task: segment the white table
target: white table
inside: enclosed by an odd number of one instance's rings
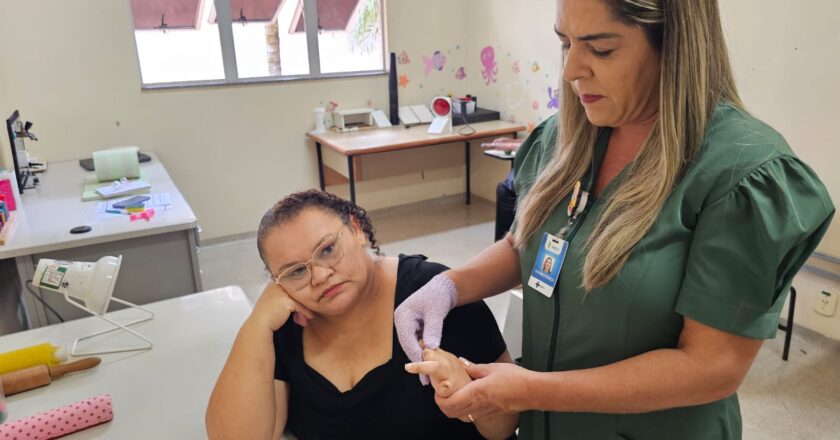
[[[151,351],[102,355],[102,364],[92,370],[64,377],[45,387],[8,397],[11,421],[104,393],[110,393],[113,399],[114,419],[110,422],[64,437],[69,440],[96,439],[206,439],[204,417],[210,394],[240,327],[251,311],[247,298],[239,287],[233,286],[171,299],[147,305],[156,315],[153,320],[133,327],[154,341],[154,347]],[[97,318],[86,318],[62,324],[49,326],[0,337],[0,352],[48,341],[57,344],[69,344],[79,335],[106,328],[107,324]],[[141,315],[132,310],[122,310],[109,315],[124,320]],[[104,343],[134,342],[119,336]],[[100,342],[92,339],[91,344]]]
[[[198,243],[197,220],[189,205],[175,185],[160,161],[154,154],[150,154],[152,161],[140,164],[142,178],[151,184],[151,193],[169,193],[172,205],[165,211],[158,210],[152,220],[131,222],[127,216],[112,216],[104,219],[96,214],[97,201],[82,202],[81,198],[85,179],[92,174],[79,166],[78,161],[50,163],[48,172],[39,175],[42,184],[36,189],[26,190],[22,196],[15,230],[8,243],[0,248],[0,265],[14,259],[18,279],[16,283],[0,282],[0,304],[8,304],[10,297],[18,297],[22,300],[30,328],[58,322],[52,314],[47,314],[44,309],[25,289],[23,283],[32,278],[38,259],[43,258],[88,261],[95,261],[102,256],[122,254],[124,258],[116,289],[116,296],[129,301],[142,304],[202,290],[197,251]],[[64,303],[64,299],[48,292],[41,292],[45,299],[66,318],[77,318],[83,316],[80,312]],[[81,225],[92,226],[92,231],[82,234],[70,234],[70,229]],[[0,321],[9,316],[0,312]],[[5,332],[0,324],[0,335]]]

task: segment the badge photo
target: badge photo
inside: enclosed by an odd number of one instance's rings
[[[542,244],[535,260],[534,264],[528,284],[532,288],[538,291],[547,297],[551,297],[564,261],[569,243],[551,234],[545,233],[542,240]]]

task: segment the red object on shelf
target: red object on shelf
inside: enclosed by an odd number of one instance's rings
[[[451,106],[447,100],[440,98],[434,100],[433,105],[433,110],[436,115],[443,117],[448,115],[451,110]]]

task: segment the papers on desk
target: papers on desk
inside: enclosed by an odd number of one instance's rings
[[[399,119],[403,124],[408,125],[431,123],[433,119],[433,116],[429,109],[424,105],[413,105],[411,106],[403,106],[398,108]]]
[[[109,218],[125,216],[130,213],[125,210],[114,207],[114,204],[118,204],[124,200],[124,198],[116,198],[116,199],[104,201],[97,203],[94,214],[98,218]],[[144,202],[144,208],[147,209],[153,208],[158,213],[165,211],[171,206],[171,198],[169,193],[156,193],[154,194],[148,194],[149,200]]]
[[[123,195],[134,194],[140,191],[149,189],[151,185],[146,182],[139,180],[134,180],[120,179],[122,180],[112,182],[111,184],[102,186],[97,188],[96,191],[99,195],[105,198],[118,197]]]
[[[99,182],[95,175],[91,174],[85,178],[82,197],[82,201],[100,200],[111,197],[117,197],[130,194],[134,195],[148,193],[150,190],[150,185],[143,180],[142,170],[140,179],[129,179],[128,183],[137,182],[143,182],[143,185],[140,185],[125,193],[116,193],[105,191],[110,195],[106,198],[97,191],[102,187],[110,184]]]
[[[492,156],[500,159],[507,160],[513,160],[516,154],[516,151],[510,151],[494,149],[486,149],[482,152],[488,156]]]

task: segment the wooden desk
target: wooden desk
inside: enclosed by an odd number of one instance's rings
[[[475,133],[463,136],[458,132],[463,126],[456,126],[451,134],[435,135],[427,133],[428,125],[415,126],[407,129],[400,126],[381,129],[360,130],[355,132],[341,133],[330,131],[319,134],[310,132],[306,135],[315,142],[317,152],[320,188],[325,191],[324,167],[322,153],[322,145],[346,156],[347,160],[351,202],[355,202],[356,196],[355,192],[354,157],[377,153],[417,148],[459,142],[464,142],[466,177],[466,203],[470,204],[470,141],[483,138],[512,135],[515,139],[518,132],[527,130],[525,126],[502,121],[489,121],[470,125],[475,129]]]
[[[11,238],[0,250],[0,274],[16,273],[17,280],[0,280],[0,304],[10,304],[13,300],[22,302],[30,328],[59,322],[25,289],[25,282],[33,277],[38,260],[44,258],[83,261],[94,261],[105,255],[123,255],[123,262],[116,286],[117,296],[131,302],[143,304],[203,290],[201,282],[197,252],[198,243],[197,218],[157,157],[151,153],[152,162],[139,164],[143,179],[151,184],[151,193],[169,193],[171,201],[169,209],[160,211],[149,221],[130,221],[127,215],[104,217],[96,214],[97,201],[81,202],[84,179],[92,174],[81,168],[76,160],[49,164],[49,171],[39,175],[41,182],[39,188],[25,191],[17,211],[17,226]],[[61,296],[41,291],[43,298],[67,320],[84,316],[83,312],[68,305]],[[83,234],[70,234],[70,228],[88,224],[93,230]],[[14,319],[17,311],[15,306],[4,315],[0,309],[0,320]],[[6,332],[0,322],[0,335]]]
[[[69,440],[94,439],[207,439],[204,418],[210,394],[239,329],[252,310],[240,287],[232,286],[153,303],[145,306],[157,314],[153,320],[132,327],[154,341],[154,347],[148,351],[102,355],[102,364],[92,370],[64,377],[45,387],[8,397],[9,417],[15,420],[103,393],[112,394],[114,415],[113,421],[64,437]],[[66,345],[80,335],[107,328],[108,323],[92,317],[0,337],[0,352],[44,342]],[[124,334],[87,342],[110,344],[135,344],[133,339],[123,339]],[[122,310],[108,315],[121,322],[140,316],[136,311]]]

